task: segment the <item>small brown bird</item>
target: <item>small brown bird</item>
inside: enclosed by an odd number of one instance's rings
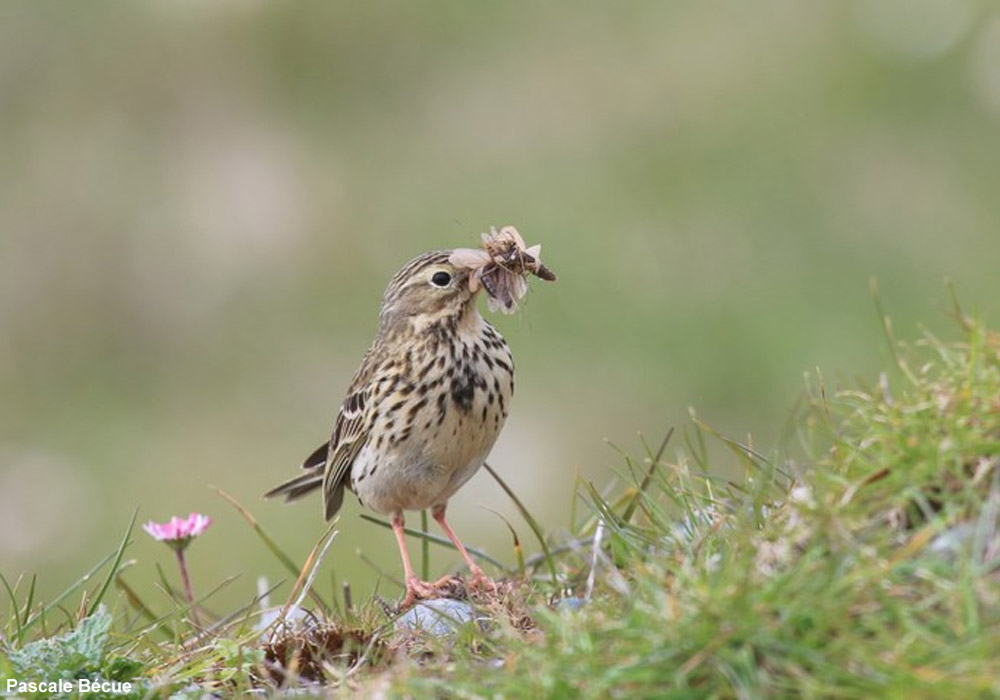
[[[493,588],[493,584],[471,557],[444,517],[448,499],[482,466],[507,417],[514,388],[514,364],[505,339],[479,314],[474,301],[480,285],[473,280],[484,264],[471,265],[453,250],[425,253],[408,262],[391,280],[382,300],[377,334],[351,384],[335,422],[332,437],[305,460],[302,474],[265,494],[293,501],[322,486],[326,519],[332,518],[341,507],[345,487],[354,492],[363,506],[390,515],[405,571],[406,595],[400,607],[410,607],[416,599],[430,596],[447,578],[435,583],[422,582],[414,572],[404,538],[404,510],[428,509],[469,566],[472,586]]]

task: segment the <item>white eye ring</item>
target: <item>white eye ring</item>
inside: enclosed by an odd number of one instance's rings
[[[444,271],[438,271],[431,276],[430,281],[433,286],[440,288],[446,288],[452,283],[452,275]]]

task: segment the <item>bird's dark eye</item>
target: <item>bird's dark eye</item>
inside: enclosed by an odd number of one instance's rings
[[[452,279],[451,275],[448,272],[440,271],[433,274],[431,278],[431,283],[436,286],[443,288],[448,286]]]

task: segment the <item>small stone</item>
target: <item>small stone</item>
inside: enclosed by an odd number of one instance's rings
[[[439,598],[418,602],[395,621],[396,631],[423,632],[439,637],[451,636],[464,625],[476,619],[476,613],[473,607],[467,602],[448,598]]]
[[[562,599],[557,602],[555,608],[560,611],[573,612],[579,611],[586,606],[588,601],[586,599],[575,596],[571,596]]]
[[[936,536],[928,546],[929,551],[942,556],[947,559],[954,558],[963,552],[976,533],[976,526],[972,523],[959,523]]]

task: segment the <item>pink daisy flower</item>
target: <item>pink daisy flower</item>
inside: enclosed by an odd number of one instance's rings
[[[175,516],[165,523],[157,523],[150,521],[143,525],[144,530],[157,540],[165,542],[176,549],[185,549],[191,540],[201,534],[208,528],[212,521],[208,516],[193,512],[183,519]]]
[[[143,525],[144,530],[158,541],[164,542],[173,548],[176,554],[187,599],[191,609],[192,618],[195,624],[200,626],[198,610],[193,594],[185,560],[184,550],[193,539],[204,532],[208,528],[212,521],[207,515],[191,512],[188,517],[183,519],[175,516],[165,523],[157,523],[150,521]]]

